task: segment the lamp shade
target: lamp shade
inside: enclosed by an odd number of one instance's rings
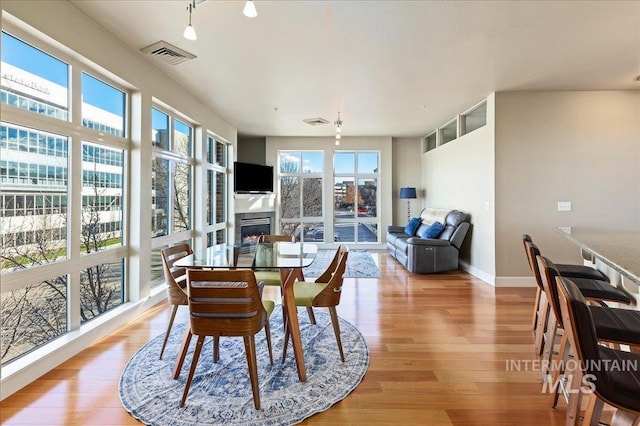
[[[252,18],[257,16],[257,10],[252,0],[247,0],[244,7],[243,12],[243,14],[247,17],[248,17]]]
[[[185,27],[183,34],[183,37],[188,40],[193,40],[191,41],[197,40],[197,35],[194,28],[191,24],[190,24]]]
[[[400,199],[413,199],[417,198],[416,192],[416,188],[410,187],[404,187],[400,189]]]

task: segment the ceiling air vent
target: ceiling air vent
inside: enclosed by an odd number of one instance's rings
[[[303,121],[308,124],[314,126],[327,124],[330,122],[325,119],[317,117],[318,118],[314,118],[304,119]]]
[[[162,40],[139,50],[144,54],[151,56],[169,64],[176,65],[187,61],[196,58],[196,56],[168,43],[168,42]]]

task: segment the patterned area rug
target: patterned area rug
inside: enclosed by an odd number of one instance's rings
[[[311,325],[306,314],[299,314],[308,380],[303,383],[299,381],[291,343],[285,363],[281,363],[283,339],[282,309],[277,305],[270,319],[273,346],[274,364],[270,365],[264,331],[256,334],[256,345],[261,404],[261,410],[255,410],[242,338],[222,338],[220,344],[220,360],[216,365],[212,361],[212,340],[206,339],[184,408],[179,407],[195,344],[194,338],[179,379],[172,380],[172,372],[186,324],[174,326],[162,361],[158,359],[164,335],[157,336],[139,350],[131,359],[121,375],[119,387],[120,399],[125,409],[135,418],[148,425],[289,425],[297,423],[314,414],[325,410],[348,395],[361,382],[369,363],[369,351],[362,335],[351,323],[341,319],[340,323],[345,362],[341,363],[329,315],[315,308],[317,325]]]
[[[344,277],[349,278],[380,278],[381,274],[370,253],[365,250],[350,250],[347,261],[346,270]],[[319,250],[315,259],[311,265],[303,270],[305,277],[318,277],[323,273],[331,261],[335,253],[335,250]]]

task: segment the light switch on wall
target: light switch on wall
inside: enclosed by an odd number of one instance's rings
[[[569,201],[559,201],[557,204],[557,211],[571,211],[572,207],[571,206],[571,202]]]

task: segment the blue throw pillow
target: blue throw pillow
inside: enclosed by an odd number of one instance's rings
[[[421,222],[421,218],[415,217],[410,219],[404,230],[405,233],[410,236],[413,236],[418,228]]]
[[[427,228],[420,236],[422,238],[428,238],[433,239],[438,238],[438,236],[442,233],[445,228],[445,226],[441,223],[437,221],[436,221]]]

